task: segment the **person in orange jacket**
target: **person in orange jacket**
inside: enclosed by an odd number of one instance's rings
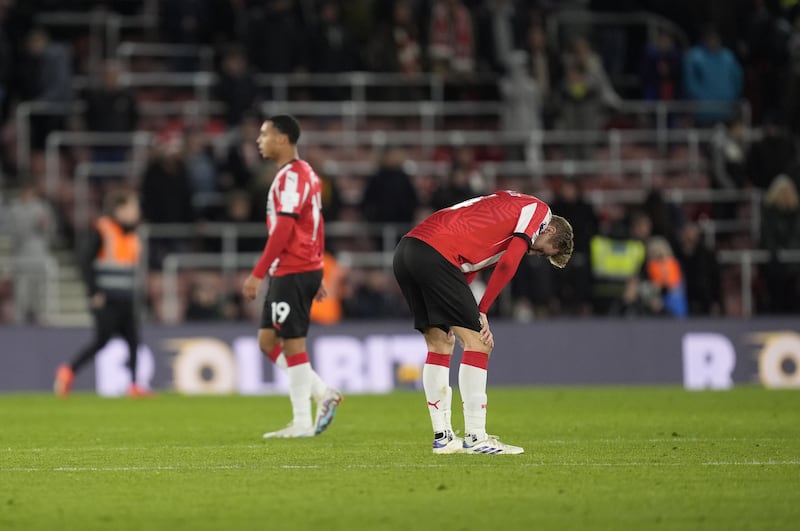
[[[120,336],[128,343],[131,383],[127,393],[131,396],[143,396],[150,393],[136,383],[137,353],[139,338],[139,327],[135,301],[136,287],[136,272],[139,264],[141,243],[135,229],[140,220],[140,206],[138,197],[134,191],[118,191],[107,196],[108,213],[97,219],[88,239],[88,243],[82,258],[82,271],[90,300],[90,307],[95,323],[95,338],[77,354],[71,363],[62,365],[58,368],[54,384],[54,392],[61,397],[69,396],[77,372],[97,354],[115,334]]]

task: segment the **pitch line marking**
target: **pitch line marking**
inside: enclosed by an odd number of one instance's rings
[[[263,448],[266,443],[258,444],[204,445],[193,446],[189,445],[145,446],[98,446],[62,447],[0,448],[0,451],[11,452],[65,452],[76,451],[80,452],[95,451],[126,451],[177,450],[181,451],[194,450],[252,449]],[[783,442],[792,441],[796,439],[788,438],[711,438],[672,437],[670,438],[632,439],[616,438],[586,439],[545,439],[537,441],[533,444],[546,445],[562,445],[596,443],[631,444],[642,443],[699,443],[722,442]],[[418,442],[414,441],[400,442],[393,443],[394,445],[419,446]]]
[[[248,471],[271,470],[358,469],[427,468],[448,468],[453,464],[437,463],[421,463],[419,464],[357,464],[340,466],[324,465],[270,465],[264,466],[230,465],[187,466],[183,465],[137,466],[85,467],[78,466],[68,467],[0,467],[0,472],[140,472],[163,471],[216,471],[237,470]],[[692,466],[692,463],[657,463],[635,462],[604,463],[558,462],[556,463],[522,463],[517,466],[529,468],[564,467],[589,468],[599,467],[620,468],[635,467],[677,467]],[[704,462],[696,464],[702,466],[800,466],[800,460],[778,461],[718,461]],[[473,463],[472,466],[487,467],[497,464],[483,463]]]

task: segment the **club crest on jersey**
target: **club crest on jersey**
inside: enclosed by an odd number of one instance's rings
[[[537,234],[541,234],[543,231],[547,226],[547,222],[542,222],[544,223],[541,223],[539,228],[537,232]]]

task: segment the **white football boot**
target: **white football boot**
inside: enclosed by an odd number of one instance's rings
[[[278,438],[297,438],[312,437],[316,434],[313,426],[296,425],[293,422],[283,429],[272,432],[263,433],[263,439]]]
[[[328,388],[322,398],[317,404],[317,409],[314,430],[315,435],[319,435],[329,427],[333,420],[337,407],[341,404],[343,397],[340,392],[332,388]]]
[[[467,434],[464,439],[463,444],[463,453],[478,454],[486,454],[490,455],[505,454],[515,455],[524,453],[524,448],[511,445],[500,442],[496,436],[488,435],[483,439],[479,440],[473,435]]]
[[[465,453],[463,446],[463,440],[455,435],[452,430],[447,430],[442,437],[436,438],[433,440],[432,447],[433,454],[454,454]]]

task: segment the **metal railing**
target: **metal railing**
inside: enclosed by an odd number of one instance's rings
[[[87,107],[84,101],[77,101],[68,103],[43,101],[26,101],[18,104],[15,109],[16,145],[16,152],[17,166],[19,173],[25,175],[29,172],[31,163],[31,116],[38,115],[65,115],[83,113]]]
[[[133,166],[132,170],[134,175],[137,175],[144,165],[153,134],[148,132],[140,131],[132,133],[84,132],[75,132],[55,131],[47,135],[45,153],[45,192],[50,197],[55,197],[58,188],[60,161],[59,151],[62,146],[113,147],[124,147],[132,149],[131,159]]]
[[[168,59],[187,58],[193,58],[199,61],[200,70],[207,71],[212,71],[214,67],[214,54],[212,46],[165,43],[122,42],[116,49],[116,57],[120,62],[124,70],[130,71],[130,63],[132,58],[141,57],[152,57]]]
[[[623,13],[619,12],[609,13],[595,12],[584,10],[558,10],[548,15],[547,20],[548,35],[551,39],[551,45],[560,50],[566,43],[560,42],[565,37],[566,27],[575,26],[579,28],[581,33],[587,27],[610,26],[637,26],[645,28],[649,42],[655,42],[660,30],[666,31],[676,37],[679,45],[686,48],[689,44],[689,39],[685,32],[675,23],[659,15],[644,11]]]
[[[738,265],[740,270],[740,292],[742,307],[742,315],[750,318],[753,314],[753,265],[769,263],[773,258],[772,253],[766,250],[752,249],[748,250],[721,250],[716,253],[719,264]],[[800,263],[800,249],[785,249],[777,251],[776,258],[781,263]]]
[[[73,27],[86,28],[89,33],[88,68],[90,72],[99,72],[103,56],[103,50],[116,50],[119,44],[121,30],[133,28],[152,29],[157,25],[157,19],[153,9],[146,2],[143,14],[137,15],[121,15],[113,12],[101,10],[94,10],[89,12],[69,11],[51,11],[37,14],[35,20],[38,25],[49,27]]]

